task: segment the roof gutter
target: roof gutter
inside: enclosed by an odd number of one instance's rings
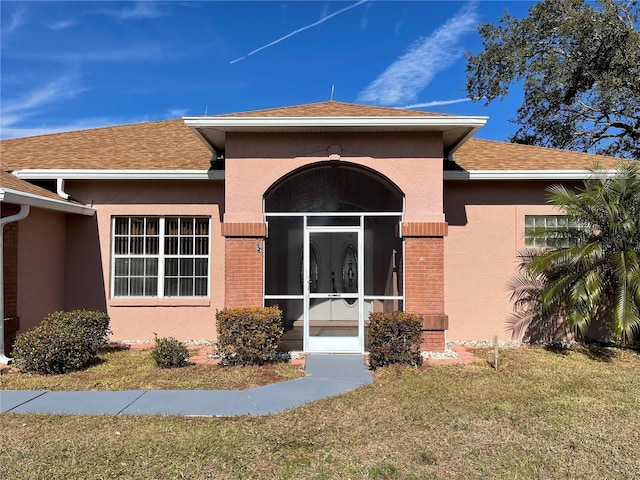
[[[120,170],[98,169],[22,169],[11,172],[18,178],[25,180],[47,180],[56,179],[58,182],[66,180],[224,180],[224,172],[217,170]]]
[[[583,169],[585,170],[480,170],[458,171],[444,171],[444,180],[551,180],[584,180],[593,176],[593,170]],[[612,176],[616,174],[616,170],[603,170],[602,173],[607,176]]]
[[[87,216],[91,216],[96,213],[95,209],[79,204],[72,203],[64,200],[57,200],[12,189],[2,187],[0,190],[0,201],[10,203],[56,211],[67,213],[79,214]]]
[[[17,214],[0,219],[0,364],[8,365],[11,361],[11,359],[5,355],[4,329],[5,331],[4,293],[4,244],[3,240],[4,236],[4,226],[10,223],[17,222],[27,217],[30,211],[30,205],[20,204],[20,210]]]
[[[406,116],[346,117],[223,117],[219,116],[183,117],[185,124],[190,127],[217,127],[224,129],[255,127],[271,129],[317,127],[321,128],[350,127],[356,128],[369,127],[449,127],[460,126],[479,127],[484,126],[489,117],[484,116],[419,116]]]

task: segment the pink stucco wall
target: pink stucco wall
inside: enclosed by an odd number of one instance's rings
[[[98,212],[93,222],[80,219],[71,225],[68,243],[68,258],[67,288],[65,295],[66,306],[77,308],[98,308],[103,304],[111,318],[111,325],[114,340],[152,340],[155,332],[160,336],[173,336],[181,340],[215,340],[215,312],[224,307],[224,239],[220,233],[220,222],[224,206],[224,187],[222,182],[204,180],[198,181],[68,181],[65,190],[76,199],[93,206]],[[199,215],[211,217],[211,228],[210,297],[205,299],[114,299],[110,297],[111,280],[111,217],[117,215],[131,216],[140,215],[180,215],[184,216]],[[96,265],[101,265],[99,274],[100,278],[95,278]]]
[[[444,207],[449,229],[445,242],[445,311],[449,316],[448,340],[490,340],[496,334],[501,339],[513,339],[506,322],[512,312],[507,283],[516,271],[519,263],[516,253],[524,248],[524,215],[549,215],[560,214],[557,210],[546,203],[544,190],[547,184],[542,182],[511,181],[507,182],[447,181],[445,185]]]
[[[404,192],[406,200],[405,222],[443,222],[442,203],[442,140],[440,134],[385,133],[335,134],[320,133],[314,134],[250,134],[235,133],[227,135],[225,174],[226,199],[225,222],[263,222],[263,193],[275,182],[288,173],[302,166],[329,160],[329,148],[338,146],[341,160],[365,166],[377,171],[393,182]]]
[[[33,327],[39,323],[43,317],[52,312],[64,309],[65,244],[66,234],[66,215],[36,208],[32,208],[27,218],[19,222],[18,271],[18,314],[20,318],[20,331],[24,331]]]

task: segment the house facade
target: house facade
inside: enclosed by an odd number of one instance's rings
[[[516,269],[527,222],[552,221],[558,213],[545,202],[545,187],[556,182],[579,185],[597,160],[602,167],[615,169],[617,159],[472,138],[488,118],[434,114],[330,101],[277,109],[120,126],[2,141],[3,218],[12,216],[28,198],[43,197],[64,210],[34,206],[25,218],[5,224],[4,272],[5,331],[29,329],[51,310],[83,308],[108,311],[115,341],[149,340],[156,334],[187,340],[215,340],[215,311],[225,308],[277,305],[284,311],[287,347],[308,352],[365,352],[368,314],[399,309],[423,316],[423,350],[444,350],[445,340],[475,340],[513,337],[504,324],[511,311],[506,285]]]

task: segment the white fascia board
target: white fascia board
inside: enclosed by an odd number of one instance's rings
[[[481,170],[459,171],[444,171],[444,180],[583,180],[591,177],[595,174],[590,170],[583,170]],[[615,174],[616,170],[605,170],[601,172],[607,176],[611,176]]]
[[[0,188],[0,201],[8,203],[28,205],[34,207],[67,213],[71,213],[91,216],[96,213],[95,209],[81,205],[72,203],[62,200],[57,200],[29,193],[19,191],[7,188]]]
[[[381,116],[379,117],[182,117],[185,124],[190,127],[213,127],[223,129],[243,128],[257,127],[270,129],[285,128],[303,128],[308,127],[315,128],[350,127],[359,128],[368,127],[480,127],[486,124],[488,117],[484,116],[390,116]]]
[[[12,172],[16,177],[26,180],[32,180],[55,179],[59,178],[67,180],[224,180],[224,171],[194,170],[113,170],[81,169],[24,169]]]

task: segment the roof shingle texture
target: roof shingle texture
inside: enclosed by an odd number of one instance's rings
[[[212,154],[204,144],[186,127],[181,119],[101,128],[79,131],[5,140],[0,143],[0,161],[1,169],[7,171],[22,169],[114,169],[165,170],[170,169],[209,170]]]
[[[0,141],[0,166],[2,170],[9,171],[24,169],[66,169],[209,170],[212,154],[181,119],[110,127]],[[471,138],[456,153],[456,163],[465,170],[567,170],[592,168],[597,161],[603,168],[615,168],[621,161],[615,158],[539,147],[476,139]],[[361,105],[331,101],[288,107],[225,115],[220,116],[251,117],[312,117],[333,116],[337,117],[396,116],[435,116],[425,112]]]
[[[621,159],[610,157],[542,147],[486,140],[471,138],[456,151],[455,158],[456,163],[465,170],[577,170],[593,168],[597,163],[601,168],[614,169],[620,165]]]

